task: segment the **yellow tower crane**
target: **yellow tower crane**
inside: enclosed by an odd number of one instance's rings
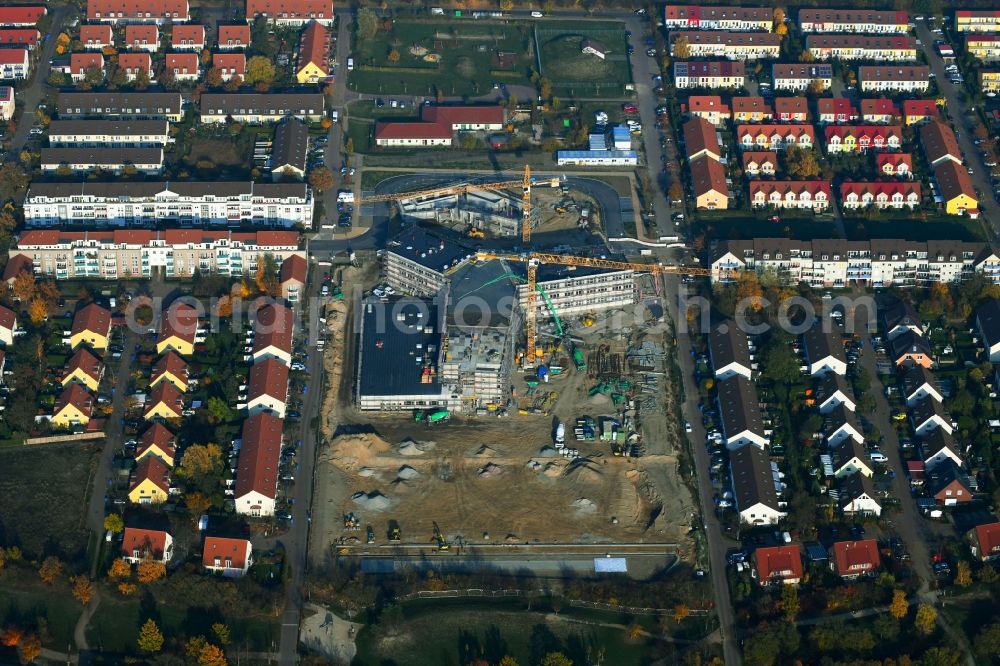
[[[640,263],[576,256],[545,253],[506,254],[493,252],[481,251],[476,254],[477,260],[484,261],[496,259],[511,262],[527,263],[525,328],[526,336],[526,363],[533,365],[537,361],[536,348],[536,283],[537,267],[542,264],[589,267],[613,270],[630,270],[661,275],[671,274],[682,275],[712,276],[711,269],[699,267]]]
[[[462,195],[468,192],[480,191],[513,190],[522,187],[522,242],[529,243],[531,234],[531,212],[532,208],[530,198],[533,181],[529,166],[526,166],[521,180],[500,181],[485,183],[465,183],[414,191],[380,195],[375,195],[357,200],[357,205],[363,204],[447,195]],[[552,187],[560,187],[560,181],[558,177],[554,177],[541,182],[546,182]],[[472,237],[481,237],[476,233],[471,233]]]

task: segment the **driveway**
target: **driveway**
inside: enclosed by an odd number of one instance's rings
[[[934,40],[943,38],[930,30],[925,21],[918,21],[916,33],[923,45],[923,49],[940,90],[947,102],[947,107],[952,117],[966,166],[973,169],[973,173],[970,177],[974,186],[984,194],[979,200],[981,219],[993,237],[1000,234],[1000,208],[993,197],[993,188],[989,178],[990,170],[983,162],[979,148],[973,144],[973,125],[965,114],[966,104],[959,99],[959,93],[963,91],[962,84],[954,84],[948,79],[944,69],[944,62],[933,47]],[[964,77],[975,77],[977,72],[963,72]]]

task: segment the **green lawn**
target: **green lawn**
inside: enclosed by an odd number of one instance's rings
[[[982,241],[983,237],[980,221],[965,218],[941,217],[924,221],[917,219],[882,219],[844,218],[845,229],[850,240],[860,240],[884,238],[902,239],[914,241],[943,240]]]
[[[453,603],[438,600],[428,604],[406,604],[402,622],[388,629],[376,625],[367,627],[357,636],[358,653],[354,663],[360,666],[374,666],[390,662],[399,666],[458,666],[479,655],[495,664],[505,655],[513,656],[520,664],[535,664],[548,652],[561,651],[577,664],[590,663],[588,656],[603,650],[605,663],[621,666],[651,663],[654,659],[649,643],[644,639],[634,642],[627,641],[622,630],[553,618],[549,613],[524,610],[524,601],[512,600],[481,601],[473,603],[457,600]],[[619,618],[609,614],[602,622],[619,623]],[[571,615],[567,609],[561,616]]]
[[[348,119],[347,128],[347,133],[353,143],[354,152],[361,153],[370,152],[373,147],[373,143],[372,139],[374,130],[374,125],[371,121],[358,119],[352,117]]]
[[[23,550],[26,559],[38,559],[55,554],[65,561],[82,561],[85,556],[88,534],[84,516],[88,503],[87,487],[92,467],[97,458],[91,443],[74,446],[0,448],[0,542],[6,546],[17,545]]]
[[[439,89],[446,96],[478,96],[491,92],[494,82],[523,85],[529,84],[529,69],[534,63],[530,33],[526,24],[489,21],[467,21],[399,18],[395,20],[388,31],[380,28],[372,39],[354,39],[355,70],[349,74],[348,87],[359,92],[434,96]],[[399,56],[398,62],[390,62],[389,55],[394,50]]]
[[[631,68],[626,51],[627,43],[624,32],[624,24],[616,22],[599,22],[563,21],[559,22],[547,22],[538,26],[535,31],[541,56],[541,73],[552,83],[554,94],[572,97],[608,97],[615,98],[623,96],[625,84],[632,82]],[[607,51],[604,58],[582,51],[583,43],[588,40],[600,45]]]
[[[811,240],[815,238],[837,238],[835,225],[826,219],[818,219],[811,217],[790,217],[784,213],[779,213],[781,221],[777,223],[771,222],[761,217],[753,217],[739,211],[721,212],[715,213],[698,212],[694,229],[704,230],[711,239],[726,239],[730,240],[743,239],[786,237],[799,240]]]
[[[68,589],[64,587],[45,588],[40,582],[16,582],[11,574],[5,574],[0,583],[0,626],[15,625],[25,627],[35,627],[40,619],[45,619],[48,634],[42,644],[65,652],[66,645],[73,643],[73,632],[77,621],[82,611],[82,606],[72,598]],[[21,571],[21,575],[32,575],[27,572]]]

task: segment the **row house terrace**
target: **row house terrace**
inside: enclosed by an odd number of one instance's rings
[[[761,125],[745,124],[737,127],[737,141],[743,149],[761,149],[780,150],[792,145],[796,145],[803,148],[809,148],[815,145],[815,131],[813,125],[803,124],[765,124]]]
[[[770,206],[782,209],[811,209],[818,212],[827,209],[832,199],[832,191],[830,182],[819,180],[812,181],[774,180],[752,180],[749,187],[751,207],[760,208]]]
[[[772,105],[763,97],[759,96],[736,96],[731,99],[732,116],[735,123],[762,123],[766,121],[770,121],[774,119],[774,113]]]
[[[246,22],[253,22],[257,17],[265,18],[269,22],[282,25],[299,26],[314,20],[328,26],[334,22],[333,0],[246,0]]]
[[[1000,10],[992,9],[984,10],[956,10],[955,13],[954,25],[957,32],[1000,32]]]
[[[684,39],[687,44],[688,58],[724,58],[732,60],[750,60],[780,57],[781,36],[773,33],[763,32],[694,31],[675,31],[670,34],[671,54],[676,57],[674,46],[679,39]]]
[[[824,128],[826,149],[829,154],[875,151],[895,151],[901,149],[903,139],[901,126],[885,125],[832,125]]]
[[[701,6],[693,5],[666,5],[664,12],[664,25],[667,29],[712,30],[736,30],[749,31],[753,30],[770,32],[773,27],[773,9],[768,7]]]
[[[772,69],[772,82],[775,90],[785,90],[806,91],[817,80],[823,90],[829,90],[832,84],[833,69],[831,64],[789,63],[773,64]]]
[[[848,123],[857,121],[859,118],[858,112],[852,101],[848,98],[840,97],[825,97],[817,100],[817,117],[819,122],[824,124],[835,123]]]
[[[881,66],[859,66],[859,74],[860,88],[862,92],[881,92],[885,91],[896,92],[924,92],[929,88],[930,68],[926,66],[907,66],[883,65]]]
[[[158,270],[168,277],[190,276],[196,271],[220,273],[226,275],[255,275],[265,254],[271,254],[279,263],[294,255],[304,258],[305,254],[299,247],[299,234],[292,231],[235,232],[197,229],[169,229],[161,231],[131,230],[97,231],[32,230],[21,233],[10,252],[11,257],[23,257],[30,261],[36,274],[62,279],[92,278],[119,279],[130,277],[149,277]]]
[[[847,209],[856,209],[874,207],[880,209],[900,209],[905,208],[916,209],[921,203],[921,188],[919,183],[913,182],[846,182],[841,184],[840,195],[843,207]]]
[[[731,89],[742,88],[745,84],[745,64],[740,61],[693,61],[675,62],[673,71],[676,89],[692,88],[720,88]]]
[[[913,161],[912,154],[908,153],[898,153],[880,152],[876,157],[876,167],[878,172],[882,175],[892,177],[909,178],[913,178]]]
[[[801,9],[798,14],[800,30],[804,33],[865,33],[880,34],[887,33],[906,34],[909,30],[909,17],[906,11],[878,11],[863,9]]]
[[[916,41],[914,37],[898,35],[885,36],[849,34],[844,35],[820,34],[806,37],[806,48],[816,60],[838,59],[843,60],[901,61],[915,61],[917,56]]]
[[[162,24],[170,22],[177,23],[183,23],[190,20],[190,9],[188,0],[148,0],[140,2],[136,0],[87,0],[87,19],[93,22],[116,23],[147,23]]]
[[[1000,59],[1000,35],[992,34],[985,34],[971,33],[966,35],[966,51],[973,57],[985,61],[995,61]]]
[[[710,259],[713,281],[731,281],[738,272],[746,270],[760,271],[775,271],[791,283],[803,282],[813,287],[841,287],[853,284],[876,287],[924,285],[935,282],[956,282],[977,273],[1000,285],[1000,256],[986,243],[951,241],[935,241],[921,242],[892,239],[865,241],[848,241],[836,239],[805,241],[782,239],[756,239],[736,241],[722,241],[712,249]]]

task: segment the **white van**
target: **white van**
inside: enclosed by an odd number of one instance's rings
[[[440,7],[434,7],[430,10],[432,15],[444,15],[444,9]]]
[[[353,57],[349,57],[347,60],[347,67],[348,71],[353,71],[354,67],[354,62]]]

